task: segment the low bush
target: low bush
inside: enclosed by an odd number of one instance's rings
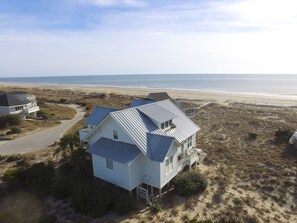
[[[275,133],[275,137],[276,141],[281,142],[288,142],[293,133],[293,131],[289,129],[278,129]]]
[[[255,133],[251,132],[249,133],[248,134],[249,138],[253,140],[256,140],[258,135]]]
[[[20,115],[14,114],[10,115],[1,115],[0,118],[0,129],[6,128],[10,126],[14,126],[19,125],[22,123],[22,119]]]
[[[55,223],[57,222],[57,218],[56,215],[52,214],[48,215],[44,215],[40,218],[38,223]]]
[[[200,174],[196,172],[185,172],[176,176],[175,180],[174,178],[175,189],[176,189],[178,194],[182,196],[185,196],[197,193],[201,193],[202,192],[206,189],[207,185],[207,182],[203,175]]]
[[[158,202],[154,202],[156,203],[153,203],[151,207],[151,211],[154,213],[158,213],[162,211],[162,205]]]
[[[130,195],[126,193],[122,194],[120,194],[118,193],[116,198],[115,201],[115,212],[119,215],[123,215],[128,213],[133,210],[134,206],[134,203]]]
[[[12,134],[16,134],[21,133],[22,130],[20,129],[22,128],[16,127],[15,126],[10,129],[10,130]]]
[[[116,191],[114,187],[111,187],[106,184],[99,184],[94,180],[80,183],[75,185],[70,196],[72,203],[74,208],[81,213],[86,214],[95,218],[100,217],[106,214],[114,208],[115,198]]]
[[[58,101],[61,103],[65,103],[67,100],[63,98],[62,98]]]
[[[47,120],[51,118],[51,115],[48,113],[42,110],[37,111],[37,114],[36,114],[38,118],[43,118],[41,119]]]
[[[22,167],[6,171],[3,176],[3,181],[11,183],[11,182],[15,182],[19,185],[24,187],[28,190],[40,196],[46,195],[46,194],[50,193],[52,188],[54,177],[54,169],[51,163],[47,164],[41,163],[36,163],[31,166],[26,168]]]
[[[19,181],[23,176],[26,169],[27,168],[21,167],[13,169],[11,169],[7,170],[4,174],[2,178],[3,181],[6,182]]]

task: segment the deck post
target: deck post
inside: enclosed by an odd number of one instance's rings
[[[132,191],[129,191],[129,194],[132,199]]]
[[[162,197],[162,188],[160,188],[159,191],[159,200],[161,203]]]

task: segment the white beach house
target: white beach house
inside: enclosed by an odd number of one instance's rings
[[[96,107],[89,117],[85,121],[89,128],[80,131],[80,140],[89,144],[87,151],[92,154],[93,170],[95,176],[130,191],[136,189],[138,196],[146,198],[148,203],[155,187],[160,190],[167,184],[181,171],[187,166],[190,168],[194,164],[202,162],[206,154],[196,147],[196,133],[201,129],[190,119],[170,100],[164,100],[143,105],[135,106],[131,105],[129,109],[118,110],[101,107]],[[131,103],[135,105],[139,103],[134,101],[135,102]]]
[[[0,91],[0,115],[19,114],[25,117],[31,114],[35,115],[38,110],[39,112],[39,106],[37,106],[36,96],[32,95],[28,95],[27,92],[19,91],[10,92],[6,92]]]

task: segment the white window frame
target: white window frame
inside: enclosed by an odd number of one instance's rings
[[[186,144],[187,142],[187,148],[191,148],[193,145],[193,138],[191,135],[187,140]]]
[[[165,164],[165,170],[167,176],[171,171],[172,173],[173,167],[173,156],[170,156],[170,157],[166,159]]]
[[[110,170],[114,170],[113,160],[109,159],[106,158],[106,168]]]
[[[171,120],[161,123],[161,129],[164,130],[165,130],[172,127],[173,126],[172,121],[173,120]]]
[[[118,141],[119,139],[118,131],[117,130],[113,130],[113,139]]]

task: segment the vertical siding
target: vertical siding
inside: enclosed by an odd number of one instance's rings
[[[178,145],[177,143],[173,143],[163,163],[160,164],[161,183],[161,187],[163,187],[171,180],[172,180],[180,170],[179,170],[177,161],[178,151]],[[166,174],[166,159],[170,157],[171,156],[173,156],[173,169],[170,173]]]
[[[130,189],[129,182],[129,171],[128,169],[129,167],[123,164],[113,161],[113,170],[106,168],[106,159],[102,157],[94,155],[92,155],[93,170],[94,176],[109,182],[123,188],[128,190]]]
[[[141,153],[133,162],[130,166],[130,182],[131,190],[133,189],[142,183],[145,175],[150,177],[151,179],[151,185],[157,188],[160,188],[161,184],[160,177],[160,163],[155,161],[151,161]]]
[[[96,132],[91,135],[88,140],[90,145],[92,145],[102,137],[113,139],[113,130],[117,130],[118,132],[119,141],[127,143],[134,144],[133,142],[127,134],[122,129],[113,119],[114,118],[110,117],[97,129],[96,128]]]

